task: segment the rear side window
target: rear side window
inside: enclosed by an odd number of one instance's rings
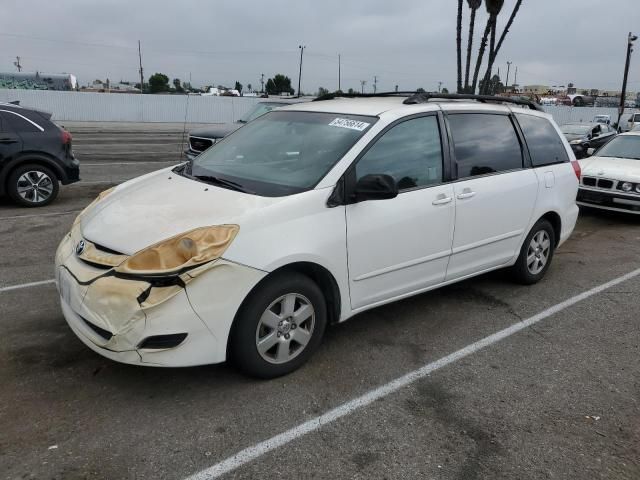
[[[450,114],[448,118],[454,145],[457,168],[458,178],[470,177],[523,168],[522,148],[511,120],[508,115],[488,114],[474,114]]]
[[[516,118],[523,132],[530,154],[533,166],[535,167],[559,163],[568,162],[569,158],[566,151],[562,140],[553,126],[549,121],[543,118],[530,115],[516,114]],[[597,127],[606,130],[606,125],[602,125]]]
[[[32,123],[21,116],[15,113],[8,111],[1,112],[4,123],[11,129],[18,133],[35,133],[43,131],[38,128]]]
[[[369,174],[387,174],[392,176],[396,181],[400,190],[408,189],[442,183],[442,151],[437,116],[426,116],[408,120],[394,126],[380,137],[375,143],[356,164],[356,178],[359,179]]]

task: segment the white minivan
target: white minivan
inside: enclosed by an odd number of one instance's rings
[[[509,267],[517,281],[532,285],[545,275],[556,248],[570,236],[577,218],[576,196],[580,174],[573,152],[552,119],[535,105],[502,98],[417,94],[333,99],[285,107],[250,122],[189,163],[147,174],[105,192],[81,213],[56,252],[56,274],[63,312],[72,330],[91,349],[115,361],[152,366],[191,366],[231,360],[246,373],[266,378],[285,374],[301,366],[319,345],[327,324],[344,321],[360,312],[489,271]]]

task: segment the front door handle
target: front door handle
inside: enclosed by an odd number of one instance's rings
[[[452,200],[452,198],[447,196],[444,194],[440,194],[431,204],[435,206],[449,204]]]
[[[457,199],[461,199],[460,200],[471,198],[475,196],[476,194],[476,192],[466,189],[463,192],[457,195]]]
[[[5,144],[17,143],[17,140],[13,138],[5,137],[4,138],[0,138],[0,143]]]

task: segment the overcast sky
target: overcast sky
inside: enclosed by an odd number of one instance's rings
[[[137,40],[141,39],[145,78],[156,71],[185,80],[191,75],[193,85],[216,84],[232,85],[236,80],[259,88],[260,74],[285,73],[297,86],[300,43],[307,46],[304,57],[302,85],[306,92],[314,92],[320,87],[337,89],[338,54],[342,54],[342,88],[360,89],[360,80],[366,80],[369,91],[375,74],[378,78],[378,91],[391,90],[398,84],[401,90],[436,89],[439,81],[453,91],[456,80],[455,29],[457,2],[453,0],[412,0],[232,1],[181,0],[169,2],[154,0],[3,0],[0,9],[0,71],[14,71],[15,55],[19,55],[25,71],[75,73],[82,85],[95,79],[138,80]],[[518,84],[564,85],[573,81],[578,87],[620,89],[628,31],[640,30],[640,9],[639,0],[525,0],[497,61],[504,81],[508,59],[518,70]],[[640,90],[640,40],[629,77],[631,91]],[[506,0],[500,31],[516,0]],[[479,38],[486,19],[483,5],[476,29]]]

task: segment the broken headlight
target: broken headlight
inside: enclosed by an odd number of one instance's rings
[[[204,264],[220,257],[234,239],[239,230],[239,225],[221,225],[217,226],[201,227],[175,236],[157,243],[134,254],[115,269],[119,273],[138,275],[163,275],[177,273],[185,269]]]

